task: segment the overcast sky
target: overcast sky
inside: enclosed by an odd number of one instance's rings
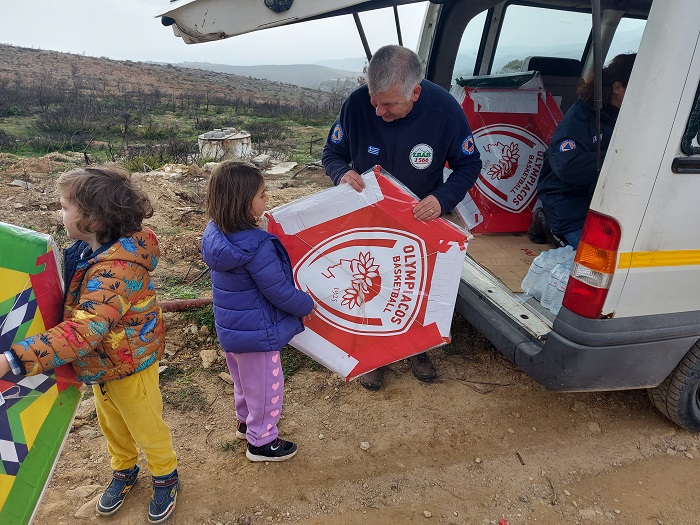
[[[364,57],[364,51],[352,17],[348,16],[269,29],[214,42],[199,44],[185,44],[182,39],[174,36],[172,28],[163,26],[155,15],[168,10],[169,0],[0,0],[0,43],[32,48],[75,53],[121,60],[167,62],[174,63],[192,61],[238,65],[313,63],[329,59]],[[382,45],[397,43],[392,9],[360,15],[370,46],[374,50]],[[424,4],[399,7],[404,45],[415,50],[425,7]]]

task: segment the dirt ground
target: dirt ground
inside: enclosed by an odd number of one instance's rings
[[[430,524],[509,525],[616,524],[700,525],[700,498],[697,481],[700,464],[700,436],[677,428],[652,408],[644,391],[563,394],[548,392],[511,365],[458,315],[453,320],[453,343],[431,352],[440,376],[434,383],[421,383],[412,376],[407,362],[391,364],[382,391],[370,392],[324,369],[304,369],[286,378],[286,398],[280,426],[281,436],[298,442],[299,454],[283,463],[250,463],[245,457],[244,442],[236,440],[232,390],[221,355],[205,369],[200,352],[217,348],[211,333],[174,312],[166,315],[168,331],[163,387],[167,421],[171,427],[178,456],[181,484],[176,511],[169,524],[260,525],[269,523],[342,524]],[[144,472],[121,511],[111,518],[96,517],[94,504],[111,475],[104,439],[96,422],[91,397],[85,397],[35,518],[36,525],[145,524],[151,485],[143,457],[139,463]],[[161,288],[193,281],[204,269],[196,249],[204,222],[201,208],[207,174],[200,169],[178,166],[135,176],[155,201],[156,214],[149,222],[162,242],[163,258],[154,275]],[[82,156],[52,155],[31,161],[0,154],[0,220],[51,233],[61,240],[53,182],[57,174],[82,162]],[[322,170],[297,168],[285,174],[269,176],[272,207],[329,185]],[[31,183],[30,189],[10,184],[17,180]]]

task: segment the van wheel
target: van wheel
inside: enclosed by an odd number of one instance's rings
[[[695,431],[700,431],[700,345],[697,341],[676,367],[659,386],[648,390],[651,401],[658,410],[676,424],[688,430]]]

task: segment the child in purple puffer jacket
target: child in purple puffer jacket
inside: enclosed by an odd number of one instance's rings
[[[279,351],[298,333],[304,330],[302,319],[311,314],[314,304],[310,295],[295,288],[289,255],[277,237],[259,228],[256,222],[264,212],[268,198],[263,175],[256,167],[238,161],[225,161],[214,169],[208,184],[205,207],[209,220],[202,238],[202,257],[211,270],[216,329],[234,384],[235,411],[238,420],[236,436],[248,440],[246,455],[250,461],[284,461],[297,453],[296,443],[279,439],[277,426],[283,402],[284,382]]]

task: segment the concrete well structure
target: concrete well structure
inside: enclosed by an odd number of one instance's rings
[[[217,160],[237,158],[248,158],[251,154],[251,134],[243,130],[239,131],[234,128],[222,128],[204,133],[198,136],[198,142],[200,154],[204,157],[211,158]]]

